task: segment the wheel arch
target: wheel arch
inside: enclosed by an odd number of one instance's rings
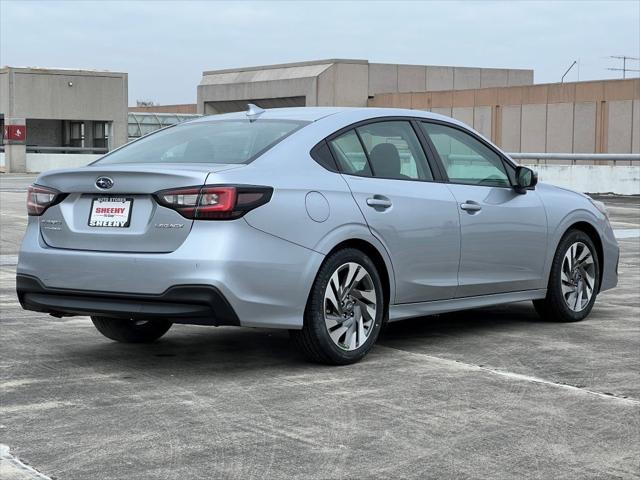
[[[572,230],[577,230],[582,232],[589,236],[589,237],[593,242],[596,248],[596,253],[598,257],[599,268],[598,273],[598,285],[599,289],[602,284],[604,260],[604,253],[602,240],[598,231],[592,224],[586,221],[579,221],[570,225],[564,232],[560,239],[560,242],[568,232]],[[558,247],[556,244],[556,250]]]
[[[340,250],[348,248],[353,248],[361,251],[367,255],[373,262],[377,270],[382,282],[385,304],[388,307],[391,303],[391,299],[392,277],[384,257],[373,244],[362,239],[352,238],[341,242],[334,246],[327,255],[327,257]]]

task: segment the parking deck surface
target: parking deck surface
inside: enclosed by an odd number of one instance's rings
[[[46,476],[59,479],[224,479],[509,478],[569,479],[584,478],[639,478],[640,462],[640,199],[605,197],[622,250],[619,288],[601,294],[589,319],[577,324],[556,324],[539,321],[530,302],[417,319],[391,324],[369,356],[357,365],[336,368],[307,364],[291,346],[286,331],[175,325],[160,342],[144,346],[116,344],[99,335],[87,317],[58,319],[21,309],[14,292],[17,254],[25,223],[24,190],[33,177],[0,174],[0,445],[0,478],[45,478],[19,464],[18,458]]]

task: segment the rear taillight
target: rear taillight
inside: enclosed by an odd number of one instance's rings
[[[27,198],[27,207],[28,215],[33,216],[37,216],[42,215],[47,208],[62,201],[66,195],[54,189],[37,185],[32,185],[28,187]]]
[[[206,185],[201,187],[193,187],[165,190],[158,192],[154,195],[158,203],[163,206],[175,210],[183,216],[190,219],[211,220],[224,220],[240,218],[249,211],[267,203],[270,199],[273,191],[272,187],[250,186]]]

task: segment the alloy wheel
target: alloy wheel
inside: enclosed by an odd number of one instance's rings
[[[586,244],[581,242],[575,242],[568,249],[564,256],[561,273],[561,283],[562,295],[567,305],[572,311],[577,312],[582,311],[589,303],[594,293],[596,269],[592,252]]]
[[[355,350],[362,346],[369,337],[375,324],[377,307],[377,298],[373,281],[368,271],[360,264],[353,262],[348,262],[338,267],[331,276],[326,288],[324,299],[324,315],[325,325],[332,340],[339,348],[349,351]]]

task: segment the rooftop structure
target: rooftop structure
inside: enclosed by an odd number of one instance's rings
[[[329,59],[315,61],[221,70],[205,71],[198,87],[198,113],[205,114],[225,113],[244,110],[247,103],[253,103],[262,108],[309,106],[367,106],[368,98],[383,93],[418,92],[467,89],[473,88],[529,85],[533,83],[533,70],[459,67],[370,63],[366,60]]]
[[[127,142],[127,73],[90,70],[27,68],[2,67],[0,71],[0,126],[11,126],[7,131],[12,134],[11,138],[2,138],[5,145],[5,170],[10,171],[24,171],[26,167],[26,151],[104,153]],[[16,137],[13,132],[21,132]]]

